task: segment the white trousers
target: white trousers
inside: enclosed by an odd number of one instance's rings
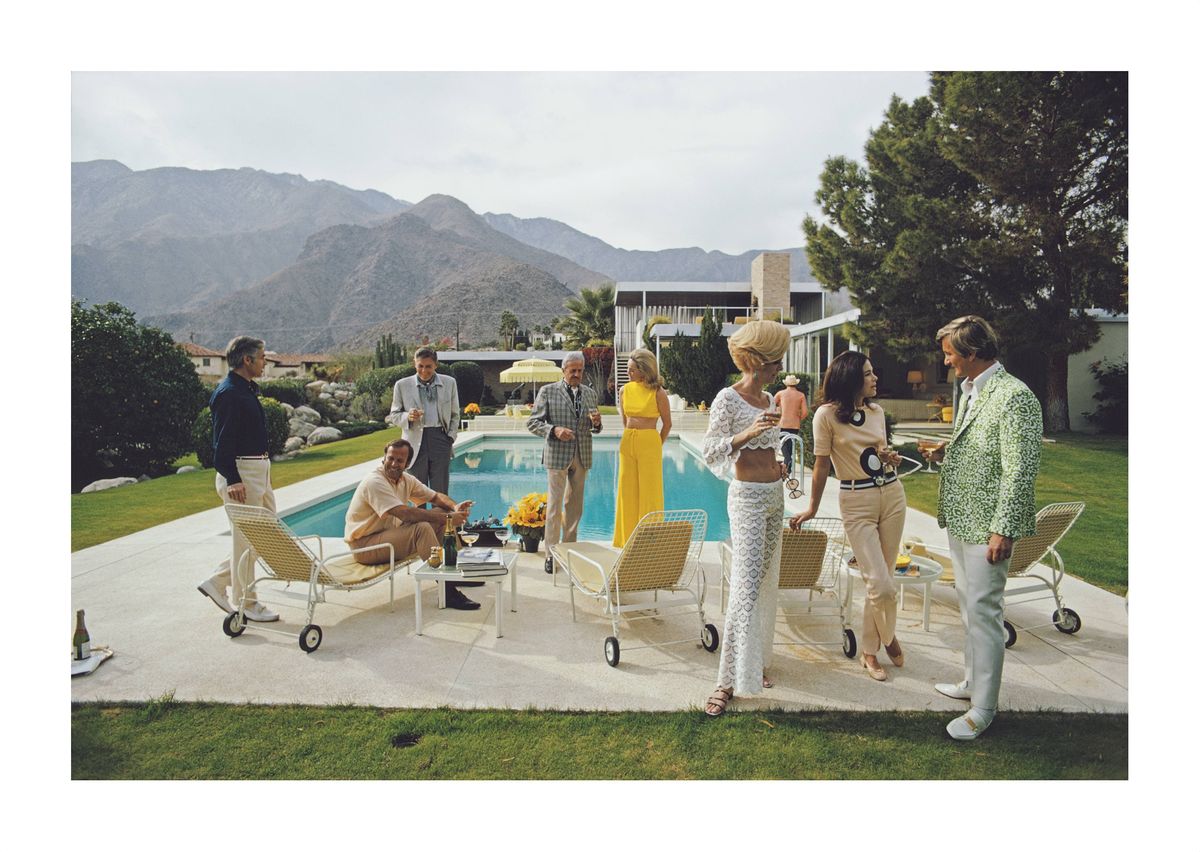
[[[992,564],[987,561],[987,545],[965,543],[948,533],[949,545],[961,618],[965,629],[964,662],[964,679],[971,694],[972,707],[993,712],[997,709],[1005,651],[1005,632],[1003,626],[1003,597],[1010,560]]]
[[[547,469],[548,479],[547,512],[545,535],[547,551],[552,544],[576,541],[584,503],[584,489],[589,470],[584,467],[577,452],[565,469]]]
[[[717,685],[743,695],[761,693],[763,673],[772,661],[779,577],[780,537],[784,507],[782,481],[764,483],[735,481],[729,484],[727,500],[732,550],[729,597],[727,601],[719,664]]]
[[[242,534],[231,525],[232,539],[232,557],[223,561],[211,579],[218,589],[222,590],[232,585],[231,603],[237,608],[244,594],[247,607],[256,601],[256,594],[250,585],[253,581],[257,554]],[[275,512],[276,504],[270,480],[270,459],[237,459],[236,466],[246,490],[246,506],[260,506]],[[228,494],[228,482],[219,472],[215,481],[217,491],[224,503],[231,503]],[[240,562],[242,554],[247,551],[251,553],[243,566]]]

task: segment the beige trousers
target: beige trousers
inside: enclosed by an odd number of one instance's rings
[[[577,453],[565,469],[547,469],[548,479],[548,488],[546,530],[546,546],[564,542],[576,542],[578,529],[583,509],[584,487],[588,473]]]
[[[839,490],[840,506],[844,527],[866,589],[861,649],[864,654],[876,655],[881,645],[890,645],[894,639],[896,620],[896,586],[892,578],[905,523],[906,503],[903,486],[897,481],[881,487],[873,487],[857,490]]]
[[[231,525],[232,535],[232,556],[220,564],[218,572],[212,576],[211,581],[220,591],[232,586],[231,602],[236,608],[244,595],[246,606],[256,602],[256,594],[250,586],[254,578],[257,553],[241,533]],[[270,479],[270,459],[237,459],[236,466],[246,490],[244,505],[265,507],[274,513],[276,505]],[[215,479],[216,490],[224,503],[233,503],[228,496],[228,482],[219,472]],[[241,562],[242,553],[251,552],[244,565]]]
[[[385,529],[379,532],[365,536],[350,542],[351,549],[370,547],[377,545],[391,544],[394,550],[394,558],[398,562],[411,555],[415,554],[422,559],[428,559],[432,547],[440,544],[440,539],[432,524],[428,522],[419,522]],[[372,565],[387,563],[389,559],[389,552],[385,546],[378,549],[355,553],[354,558],[359,564]]]

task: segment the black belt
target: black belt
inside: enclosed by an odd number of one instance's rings
[[[870,478],[855,480],[840,480],[840,486],[842,490],[857,490],[874,487],[881,487],[887,484],[897,481],[898,477],[895,473],[891,473]]]

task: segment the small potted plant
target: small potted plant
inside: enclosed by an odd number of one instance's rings
[[[517,503],[510,507],[504,521],[521,539],[522,549],[528,553],[536,553],[545,534],[546,511],[548,494],[533,492],[522,497]]]
[[[480,414],[480,406],[476,403],[472,402],[465,406],[463,410],[463,414],[465,419],[473,420],[476,416]]]

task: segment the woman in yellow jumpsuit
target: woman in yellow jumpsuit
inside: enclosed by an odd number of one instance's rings
[[[640,348],[631,353],[629,364],[629,382],[622,387],[618,405],[624,425],[619,451],[619,466],[613,544],[618,547],[623,546],[644,514],[664,509],[662,462],[662,447],[670,432],[672,426],[667,395],[663,388],[655,357],[650,351]]]

